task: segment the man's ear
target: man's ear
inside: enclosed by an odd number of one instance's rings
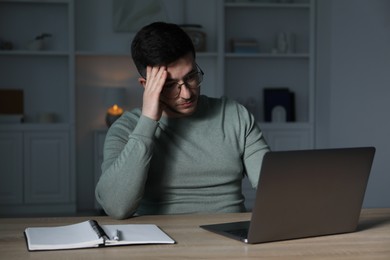
[[[138,81],[145,89],[146,81],[143,77],[139,77],[138,80]]]

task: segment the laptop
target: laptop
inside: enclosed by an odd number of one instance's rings
[[[351,232],[356,231],[367,184],[375,152],[375,147],[359,147],[357,148],[347,148],[312,150],[269,152],[264,156],[254,205],[250,221],[202,225],[201,228],[251,244],[301,238]]]

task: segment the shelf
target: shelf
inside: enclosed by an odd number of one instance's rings
[[[224,6],[224,25],[225,30],[223,39],[227,52],[223,54],[224,62],[224,79],[226,96],[238,100],[251,100],[252,104],[251,110],[257,120],[260,127],[265,132],[273,147],[280,149],[296,147],[297,148],[310,148],[313,144],[314,121],[313,116],[313,93],[314,89],[313,80],[314,70],[313,70],[315,58],[313,54],[314,42],[314,1],[309,0],[293,1],[261,0],[233,1],[225,2]],[[295,122],[278,123],[274,122],[263,122],[264,88],[270,88],[285,87],[294,93],[295,105]],[[257,50],[252,52],[233,52],[234,48],[232,43],[233,39],[241,39],[245,44],[245,39],[252,39],[257,42]],[[285,33],[286,37],[285,41],[276,41],[281,32]],[[286,49],[286,52],[276,51]],[[235,75],[244,75],[239,78]],[[284,44],[279,48],[278,44]]]
[[[45,123],[22,123],[18,124],[0,124],[0,131],[67,131],[70,129],[70,125],[65,123],[51,123],[53,124]]]
[[[76,164],[75,155],[76,151],[75,96],[74,25],[74,0],[0,0],[0,28],[2,40],[10,43],[8,49],[0,49],[0,67],[1,73],[0,89],[19,89],[23,91],[23,105],[24,123],[5,121],[6,117],[0,124],[0,154],[7,155],[2,163],[7,170],[1,173],[2,181],[9,183],[8,190],[0,193],[0,200],[4,212],[12,212],[19,215],[39,213],[43,215],[47,213],[74,213],[76,209]],[[36,40],[44,38],[45,32],[53,37],[44,40],[43,46],[35,45]]]
[[[126,53],[127,52],[116,52],[106,51],[108,52],[102,51],[76,51],[76,56],[129,56],[131,55],[130,52]]]
[[[253,3],[247,2],[249,3],[225,3],[225,7],[230,8],[305,8],[309,9],[310,8],[310,4],[302,3]]]
[[[67,56],[71,54],[69,52],[61,51],[39,51],[21,50],[11,50],[9,51],[0,51],[0,55],[4,55],[11,56],[15,55],[16,56]]]
[[[66,4],[70,2],[70,0],[1,0],[1,3],[13,3],[34,4]]]
[[[302,58],[307,59],[311,56],[307,53],[226,53],[225,56],[227,58],[274,58]]]
[[[76,51],[76,56],[131,56],[131,53],[129,52],[113,52],[109,51],[105,52],[99,51]],[[217,57],[218,54],[215,52],[199,52],[195,54],[198,57]]]

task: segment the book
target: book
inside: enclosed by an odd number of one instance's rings
[[[235,38],[231,40],[231,46],[232,52],[237,53],[258,53],[259,51],[259,44],[257,40],[255,39]]]
[[[284,109],[284,117],[282,121],[289,122],[295,122],[295,97],[294,93],[287,88],[280,87],[282,88],[265,88],[263,98],[264,96],[264,118],[265,122],[281,122],[277,115],[275,119],[274,116],[275,109],[280,108]]]
[[[24,94],[23,90],[19,89],[0,89],[0,114],[9,115],[23,115],[24,113]]]
[[[146,244],[173,244],[176,242],[165,233],[157,226],[153,224],[133,224],[111,225],[99,225],[97,221],[93,220],[89,220],[80,223],[62,226],[50,227],[29,227],[25,229],[25,234],[28,248],[30,251],[39,250],[55,250],[100,247],[105,246],[127,245]]]

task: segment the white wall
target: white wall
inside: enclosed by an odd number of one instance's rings
[[[371,146],[375,146],[377,150],[367,191],[364,204],[365,207],[390,207],[390,165],[389,161],[390,149],[390,124],[388,112],[390,108],[390,0],[318,0],[318,29],[317,104],[317,133],[316,138],[318,147]]]

